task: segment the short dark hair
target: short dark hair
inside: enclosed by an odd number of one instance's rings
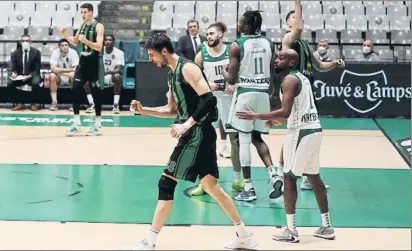
[[[115,40],[114,35],[110,34],[108,34],[103,37],[107,38],[105,37],[111,37],[114,43]]]
[[[287,22],[289,18],[289,17],[296,12],[294,11],[296,10],[292,10],[287,14],[286,19]]]
[[[261,27],[263,20],[259,10],[255,10],[253,11],[246,11],[243,15],[245,24],[247,24],[250,28],[251,33],[256,34],[260,32],[261,32]]]
[[[216,27],[218,29],[223,33],[225,33],[227,31],[227,27],[226,24],[225,24],[221,22],[217,22],[212,24],[208,27],[208,29],[214,27]]]
[[[31,36],[27,34],[24,34],[20,37],[22,38],[26,37],[31,38]]]
[[[187,23],[187,27],[190,23],[192,23],[196,22],[198,27],[199,25],[199,21],[195,19],[189,19]]]
[[[81,9],[86,8],[84,9],[89,9],[87,10],[93,12],[94,10],[93,5],[89,3],[85,3],[81,5],[80,8]]]
[[[145,44],[145,48],[154,50],[158,52],[160,52],[164,49],[162,48],[166,48],[169,53],[174,53],[174,50],[173,45],[170,38],[164,33],[154,33],[147,41]]]
[[[67,42],[65,43],[69,43],[67,39],[63,38],[59,40],[58,44],[60,47],[61,43]]]

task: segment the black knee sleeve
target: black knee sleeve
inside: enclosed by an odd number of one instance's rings
[[[158,185],[159,189],[159,193],[158,200],[162,200],[166,201],[173,200],[174,198],[174,194],[177,183],[176,181],[166,176],[162,175],[159,181]]]

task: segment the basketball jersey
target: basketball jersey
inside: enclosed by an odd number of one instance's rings
[[[209,48],[204,41],[200,46],[200,50],[202,58],[203,70],[209,82],[213,82],[219,86],[219,90],[225,89],[226,83],[223,74],[224,67],[229,64],[229,53],[230,47],[224,44],[224,49],[218,56],[214,56],[210,53]]]
[[[260,89],[269,89],[270,84],[271,80],[271,65],[272,55],[274,51],[274,47],[272,42],[264,36],[260,35],[245,35],[236,39],[235,42],[239,45],[240,49],[240,66],[238,76],[237,85],[240,87],[244,87]]]
[[[91,42],[95,43],[97,38],[97,34],[96,29],[98,22],[95,20],[94,19],[91,25],[88,25],[84,22],[81,26],[79,34],[83,35]],[[79,46],[81,55],[86,56],[90,55],[91,54],[101,54],[101,52],[96,51],[91,48],[87,45],[81,42],[79,42]]]
[[[311,83],[307,77],[303,75],[300,71],[296,70],[288,73],[298,78],[299,82],[298,94],[294,97],[293,104],[290,116],[287,120],[287,128],[312,129],[320,128],[321,127],[317,109],[315,105],[313,96],[312,92]]]
[[[187,121],[193,114],[199,106],[199,102],[200,100],[199,96],[196,92],[191,86],[184,78],[182,71],[184,65],[188,63],[193,63],[192,61],[179,57],[176,68],[174,72],[170,70],[168,74],[168,85],[171,92],[176,103],[177,107],[177,123],[183,123]],[[217,109],[215,106],[214,112],[209,113],[204,116],[197,124],[211,123],[217,120]],[[206,79],[205,75],[202,76]]]
[[[112,52],[109,54],[107,53],[105,47],[103,57],[105,67],[105,71],[112,71],[114,70],[116,65],[119,65],[124,66],[125,62],[124,61],[124,52],[119,49],[114,47]]]
[[[79,62],[79,58],[77,52],[73,49],[69,48],[68,51],[64,57],[62,56],[59,47],[52,52],[52,53],[50,57],[50,64],[54,64],[55,65],[59,68],[65,68],[65,69],[69,68],[73,68],[78,65]]]
[[[297,70],[301,72],[304,76],[308,78],[311,83],[313,83],[313,67],[311,51],[310,44],[307,40],[303,39],[298,39],[293,42],[292,49],[296,51],[297,52],[299,56],[299,60],[297,66],[296,64],[295,70]]]

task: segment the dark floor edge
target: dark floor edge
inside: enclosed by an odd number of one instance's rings
[[[372,119],[377,126],[381,131],[387,139],[392,145],[396,150],[402,158],[407,164],[411,169],[411,164],[409,162],[407,158],[401,151],[397,146],[395,142],[395,141],[392,140],[386,132],[385,130],[379,123],[376,119],[377,118],[372,118]]]
[[[102,222],[86,221],[70,221],[36,220],[30,220],[8,219],[10,220],[4,219],[0,219],[0,221],[9,222],[26,222],[49,223],[59,223],[63,224],[70,223],[77,223],[100,224],[120,224],[118,225],[127,224],[144,225],[148,225],[151,223],[142,222],[144,223],[134,222],[108,222],[100,221]],[[410,229],[412,226],[342,226],[334,225],[333,228],[341,228],[345,229],[352,228],[362,228],[369,229],[373,228],[380,229]],[[234,225],[229,223],[227,224],[206,224],[202,225],[196,224],[166,224],[165,227],[182,227],[201,226],[208,227],[208,226],[212,227],[221,226],[223,227],[228,226],[232,226]],[[275,225],[248,224],[247,227],[272,227],[277,228],[281,226]],[[302,226],[298,225],[297,227],[310,227],[315,228],[320,226],[318,225],[314,225]]]

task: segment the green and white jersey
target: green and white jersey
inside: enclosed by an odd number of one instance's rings
[[[272,42],[264,36],[260,35],[245,35],[236,39],[235,43],[236,42],[240,48],[240,67],[238,75],[237,85],[240,87],[244,87],[258,89],[269,89],[270,82],[271,78],[271,65],[272,55],[274,52],[274,46]]]
[[[230,47],[224,44],[224,49],[219,55],[215,56],[211,53],[209,48],[206,43],[208,42],[203,42],[200,47],[200,50],[202,58],[203,70],[209,82],[213,82],[221,87],[226,86],[225,80],[223,76],[223,71],[225,66],[229,64],[229,53]]]
[[[320,121],[318,116],[318,112],[314,102],[313,91],[312,93],[311,83],[307,77],[303,75],[300,71],[295,70],[289,73],[299,79],[299,85],[298,92],[294,99],[291,113],[287,121],[287,128],[313,129],[321,128]]]

